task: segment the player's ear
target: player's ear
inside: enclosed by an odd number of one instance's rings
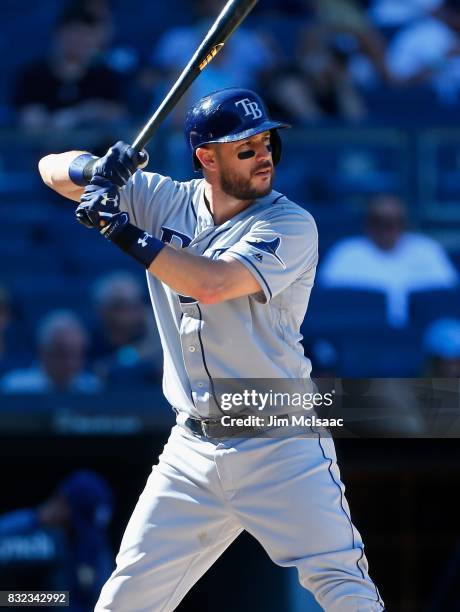
[[[203,169],[210,171],[216,170],[216,155],[215,151],[212,147],[208,146],[197,147],[195,153],[197,157],[200,162]]]

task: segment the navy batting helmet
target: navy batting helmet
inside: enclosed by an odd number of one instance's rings
[[[200,99],[188,112],[185,121],[185,133],[187,142],[191,149],[195,170],[199,170],[201,166],[195,152],[197,148],[205,144],[235,142],[269,130],[271,134],[272,158],[275,165],[279,162],[281,155],[281,139],[276,129],[291,127],[287,124],[275,121],[269,117],[262,99],[254,92],[250,90],[237,88],[229,88],[214,92]]]

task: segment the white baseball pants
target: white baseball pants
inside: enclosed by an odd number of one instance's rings
[[[103,588],[95,612],[168,612],[174,610],[189,590],[244,529],[260,542],[274,562],[282,566],[296,566],[300,583],[312,592],[326,612],[379,612],[385,609],[376,587],[369,577],[361,537],[352,524],[338,468],[332,438],[246,438],[212,442],[195,436],[180,426],[176,425],[141,495],[126,529],[116,561],[116,568]]]

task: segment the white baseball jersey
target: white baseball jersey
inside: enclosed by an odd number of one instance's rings
[[[311,371],[310,361],[304,356],[299,329],[304,317],[314,280],[318,256],[316,227],[312,215],[275,190],[267,196],[256,200],[245,210],[217,227],[204,201],[204,179],[181,182],[156,174],[138,171],[121,191],[120,209],[129,213],[132,224],[174,247],[185,249],[191,253],[217,259],[224,253],[236,259],[249,269],[261,285],[262,293],[208,305],[198,303],[195,299],[179,294],[147,272],[150,295],[164,351],[164,367],[163,390],[172,407],[196,417],[208,417],[210,396],[214,379],[268,378],[273,379],[308,379]]]

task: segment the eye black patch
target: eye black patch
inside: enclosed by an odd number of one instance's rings
[[[243,151],[238,153],[237,156],[240,159],[248,159],[256,155],[254,150],[246,150],[248,151]]]

